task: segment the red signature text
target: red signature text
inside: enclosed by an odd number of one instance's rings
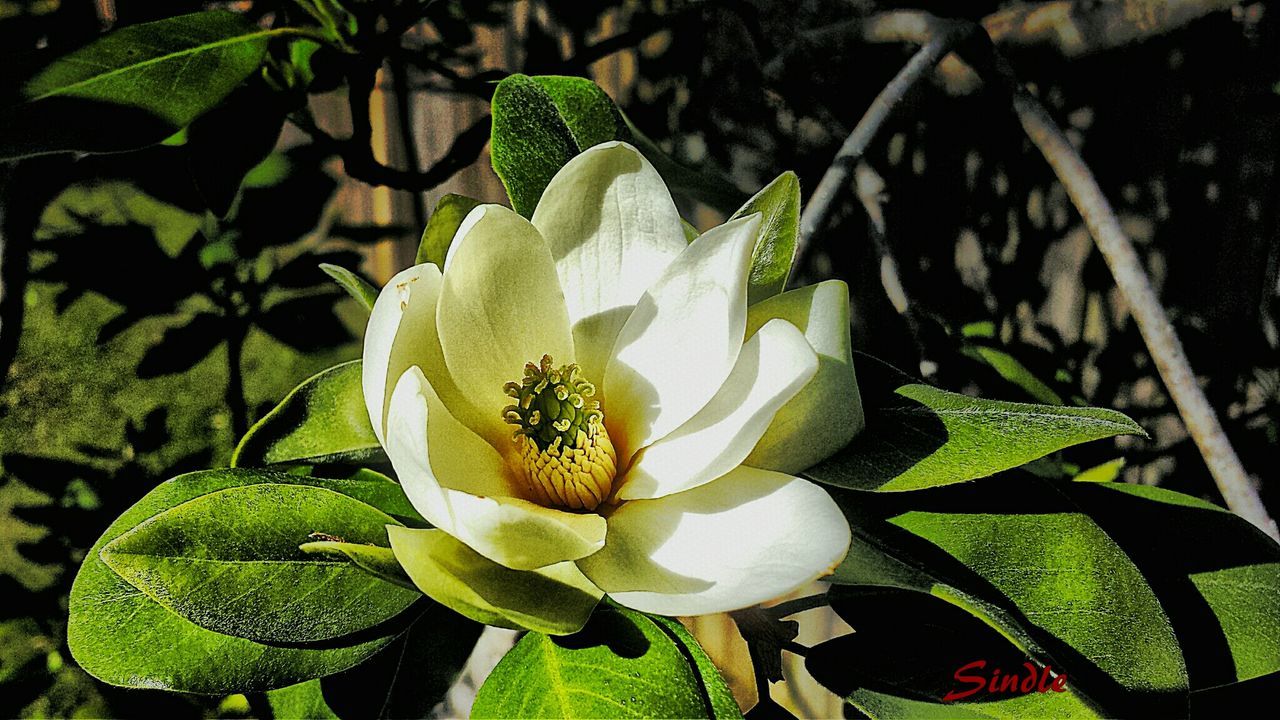
[[[1065,692],[1067,688],[1067,674],[1054,674],[1050,666],[1039,667],[1028,661],[1015,672],[1004,672],[999,668],[993,669],[989,675],[983,674],[988,662],[984,660],[975,660],[957,669],[953,676],[956,681],[966,686],[962,689],[951,690],[942,698],[942,702],[951,702],[970,697],[981,692],[988,694],[1009,694],[1007,695],[1053,692]]]

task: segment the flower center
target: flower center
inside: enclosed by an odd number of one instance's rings
[[[503,409],[504,420],[517,427],[512,437],[519,449],[526,480],[536,499],[545,505],[592,511],[610,496],[616,472],[616,454],[605,427],[599,401],[590,399],[596,394],[594,385],[582,377],[580,369],[575,363],[554,368],[551,356],[545,354],[538,365],[527,362],[521,382],[507,382],[504,392],[516,402]]]

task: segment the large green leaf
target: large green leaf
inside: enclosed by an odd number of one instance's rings
[[[418,591],[391,584],[345,559],[305,552],[298,547],[315,531],[342,538],[346,543],[387,547],[385,526],[396,521],[376,508],[329,489],[300,485],[260,484],[215,491],[166,510],[108,543],[99,554],[112,570],[164,606],[200,626],[221,633],[265,643],[306,643],[338,638],[369,629],[400,614],[422,596]]]
[[[262,64],[270,37],[289,33],[291,29],[263,29],[241,15],[217,10],[180,16],[127,27],[112,32],[48,64],[22,86],[20,103],[4,110],[5,132],[0,135],[0,158],[73,150],[92,152],[117,151],[159,142],[216,106]]]
[[[71,588],[68,642],[75,660],[92,675],[109,684],[140,688],[157,688],[208,694],[257,691],[283,687],[351,668],[397,637],[398,628],[388,626],[366,636],[314,646],[267,645],[206,630],[175,614],[114,573],[98,556],[103,546],[157,514],[195,498],[227,488],[267,483],[319,486],[358,499],[393,515],[404,513],[407,502],[395,483],[364,480],[325,480],[277,473],[233,469],[206,471],[179,476],[155,488],[114,522],[87,554]]]
[[[938,597],[982,620],[1036,660],[1068,672],[1075,687],[1110,712],[1131,712],[1144,705],[1168,714],[1185,713],[1189,673],[1166,597],[1151,581],[1148,565],[1136,561],[1062,490],[1099,491],[1100,486],[1066,482],[1055,485],[1037,479],[1007,478],[904,494],[835,492],[857,534],[849,556],[832,577],[833,582],[854,586],[854,590],[833,589],[832,598],[870,586],[910,589]]]
[[[469,212],[481,203],[477,200],[457,194],[446,194],[440,198],[423,231],[416,257],[416,263],[432,263],[442,269],[452,241],[463,221]]]
[[[1029,662],[1039,674],[1042,667],[984,621],[943,600],[921,592],[882,588],[855,588],[832,596],[832,607],[856,632],[814,646],[806,657],[806,667],[821,684],[874,717],[915,717],[919,714],[946,717],[1024,717],[1099,717],[1098,712],[1069,685],[1064,692],[1033,693],[1020,699],[981,691],[952,703],[947,701],[949,693],[973,690],[972,685],[956,680],[957,670],[979,659],[986,664],[979,670],[965,673],[990,677],[996,669],[1025,678],[1030,673],[1023,663]],[[1052,670],[1060,675],[1064,668],[1056,667]]]
[[[1280,672],[1280,545],[1234,514],[1201,500],[1160,488],[1123,484],[1073,484],[1063,490],[1113,537],[1143,571],[1168,612],[1186,657],[1192,690],[1202,690]]]
[[[756,245],[753,251],[748,288],[748,304],[753,304],[784,291],[795,255],[798,235],[801,198],[798,177],[792,172],[785,172],[757,193],[729,219],[734,219],[761,212],[762,220]]]
[[[1107,409],[1025,404],[975,398],[916,383],[888,366],[868,356],[860,356],[858,364],[867,428],[841,451],[803,473],[809,477],[828,484],[862,490],[905,491],[964,482],[1014,468],[1064,448],[1089,441],[1126,434],[1145,435],[1141,427],[1123,414]]]
[[[535,633],[526,634],[502,660],[478,692],[472,714],[473,718],[524,718],[531,717],[584,718],[618,717],[689,718],[725,717],[717,713],[728,711],[722,700],[715,702],[700,670],[685,653],[686,641],[676,642],[663,624],[641,613],[615,607],[602,607],[580,633],[565,637],[553,637]]]
[[[250,467],[286,463],[361,462],[383,458],[383,453],[369,421],[361,384],[361,361],[357,360],[338,365],[323,371],[305,381],[286,396],[281,403],[251,428],[234,452],[231,463],[235,467]]]

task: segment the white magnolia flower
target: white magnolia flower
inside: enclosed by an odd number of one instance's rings
[[[748,308],[746,283],[761,216],[733,220],[687,243],[674,202],[654,168],[629,144],[611,143],[591,148],[568,163],[550,182],[530,222],[499,205],[481,205],[467,216],[450,247],[443,272],[427,263],[402,271],[383,289],[372,311],[365,340],[363,388],[371,419],[411,502],[436,529],[389,528],[393,550],[411,577],[428,595],[480,621],[557,633],[576,632],[604,592],[629,608],[669,615],[694,615],[738,609],[778,596],[831,571],[851,542],[848,523],[824,489],[791,475],[845,444],[862,422],[848,346],[847,289],[837,281],[782,294]]]

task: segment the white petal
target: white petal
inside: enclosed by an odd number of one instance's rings
[[[420,264],[400,272],[384,286],[374,304],[365,333],[362,366],[362,388],[371,423],[377,437],[383,444],[386,413],[394,383],[407,368],[414,364],[423,365],[422,358],[412,357],[409,351],[422,349],[434,341],[435,327],[434,316],[441,278],[439,269],[431,264]],[[402,339],[396,363],[391,362],[398,336]]]
[[[474,416],[457,416],[501,452],[509,451],[512,427],[503,421],[503,408],[512,400],[502,391],[505,383],[521,379],[526,361],[537,363],[543,354],[550,354],[558,365],[573,361],[574,352],[564,300],[548,247],[531,223],[505,207],[481,204],[464,221],[447,257],[436,317],[440,343],[449,374],[459,390],[478,411]]]
[[[776,295],[752,306],[748,314],[748,333],[775,318],[785,319],[800,329],[818,356],[819,366],[816,375],[776,415],[766,432],[744,463],[748,465],[795,474],[826,458],[847,444],[864,427],[864,416],[851,354],[848,287],[841,281],[833,280]]]
[[[812,378],[818,367],[817,358],[799,330],[785,320],[775,320],[765,325],[744,344],[732,371],[715,397],[689,421],[642,451],[627,474],[618,496],[624,500],[661,497],[701,485],[723,475],[742,463],[768,427],[778,409]]]
[[[621,604],[641,611],[667,615],[700,615],[735,610],[780,596],[830,572],[844,557],[851,539],[849,524],[831,497],[820,487],[800,478],[742,466],[719,479],[685,492],[656,499],[626,502],[610,516],[606,547],[577,564],[593,582]]]
[[[709,402],[732,369],[742,345],[746,323],[746,299],[749,264],[760,222],[759,213],[714,228],[693,241],[641,298],[619,334],[604,377],[605,419],[621,460],[683,424]]]
[[[602,594],[570,561],[537,570],[519,571],[494,563],[439,529],[418,529],[388,525],[388,536],[397,559],[418,588],[433,599],[474,620],[487,624],[554,634],[571,634],[583,627]]]
[[[618,332],[643,293],[687,246],[679,213],[663,181],[651,164],[633,147],[623,142],[598,144],[572,159],[552,179],[538,203],[531,221],[549,244],[564,293],[579,363],[590,380],[599,383]]]
[[[458,539],[489,559],[513,569],[526,570],[584,557],[602,547],[606,522],[598,515],[568,513],[543,507],[519,498],[500,496],[479,496],[443,486],[433,469],[433,464],[455,468],[464,466],[472,459],[466,454],[475,447],[445,445],[436,451],[452,454],[447,460],[430,460],[428,410],[435,404],[430,385],[417,367],[407,371],[397,384],[388,414],[386,451],[409,500],[428,522]],[[476,472],[485,472],[487,463],[476,462]]]

